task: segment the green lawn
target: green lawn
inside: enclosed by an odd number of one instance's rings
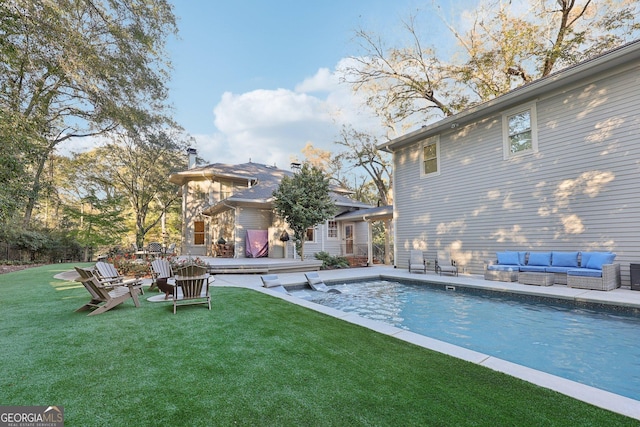
[[[174,316],[170,304],[146,302],[149,292],[141,298],[141,308],[135,308],[131,300],[110,311],[92,318],[73,311],[89,300],[89,293],[79,284],[52,279],[54,274],[70,269],[71,265],[51,265],[0,275],[0,359],[3,365],[0,380],[0,405],[64,405],[66,426],[216,425],[281,426],[593,426],[638,425],[638,422],[494,371],[397,340],[254,291],[230,288],[212,288],[212,311],[202,306],[180,307]]]

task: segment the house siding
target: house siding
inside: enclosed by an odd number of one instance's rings
[[[420,142],[394,152],[395,219],[397,256],[397,266],[406,268],[410,249],[421,249],[430,261],[432,269],[437,249],[449,249],[464,272],[478,274],[483,271],[483,260],[495,258],[495,251],[508,250],[610,250],[617,253],[616,262],[621,263],[622,283],[629,285],[629,262],[640,262],[640,200],[637,196],[640,177],[640,116],[640,65],[621,73],[605,75],[565,90],[539,96],[537,100],[522,100],[522,105],[535,101],[537,114],[538,152],[504,160],[501,113],[440,135],[440,175],[420,177]]]

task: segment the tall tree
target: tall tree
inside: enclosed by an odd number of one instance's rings
[[[516,87],[635,39],[640,33],[640,3],[636,0],[520,0],[484,0],[466,24],[470,24],[464,32],[445,22],[460,46],[455,52],[449,49],[443,57],[422,36],[418,16],[413,16],[403,24],[411,42],[406,47],[387,47],[382,38],[361,29],[355,34],[363,53],[352,58],[351,64],[343,69],[344,80],[352,85],[353,89],[366,95],[366,103],[375,110],[385,126],[397,132],[413,126],[415,121],[423,122],[452,115],[478,103],[492,99]]]
[[[300,169],[292,176],[284,176],[279,186],[273,193],[274,200],[273,204],[275,212],[286,221],[293,231],[297,249],[302,260],[304,260],[304,245],[307,229],[332,218],[336,211],[336,207],[330,196],[329,178],[319,168],[308,163],[304,163]]]
[[[169,67],[164,48],[167,36],[177,32],[171,5],[165,0],[13,0],[0,2],[0,110],[19,127],[29,131],[24,137],[31,146],[19,156],[29,174],[29,193],[24,210],[24,224],[28,226],[39,194],[41,177],[48,157],[57,146],[69,138],[100,135],[122,126],[128,127],[138,122],[141,118],[165,121],[166,83]],[[4,141],[9,137],[3,133],[0,137]]]
[[[178,188],[167,180],[172,172],[186,168],[185,150],[192,141],[181,133],[180,129],[154,129],[150,128],[142,132],[124,132],[98,150],[102,165],[100,174],[93,178],[106,184],[111,183],[118,194],[125,199],[135,219],[136,244],[142,248],[147,232],[158,225],[173,203],[179,200]]]
[[[361,169],[365,171],[377,191],[377,204],[385,206],[391,204],[391,189],[392,169],[391,162],[388,155],[380,152],[377,148],[379,142],[377,138],[373,135],[357,130],[350,126],[344,126],[341,131],[340,139],[335,142],[345,148],[338,156],[343,161],[351,165],[351,169]]]

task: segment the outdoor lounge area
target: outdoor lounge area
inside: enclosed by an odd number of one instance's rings
[[[496,259],[485,262],[484,280],[492,280],[508,282],[518,282],[531,285],[548,286],[555,284],[562,284],[572,288],[576,288],[611,291],[621,286],[620,273],[620,265],[614,262],[616,254],[608,252],[568,252],[552,251],[546,252],[506,251],[497,253]]]
[[[359,425],[363,423],[393,425],[399,420],[412,425],[446,424],[467,425],[471,419],[475,425],[503,424],[520,425],[520,421],[561,425],[634,425],[635,421],[618,414],[640,418],[640,403],[614,395],[600,394],[588,389],[461,349],[351,315],[346,317],[299,301],[291,305],[292,297],[264,288],[258,274],[218,275],[211,289],[211,311],[197,307],[184,307],[173,317],[171,301],[156,304],[146,300],[157,293],[150,291],[141,300],[139,309],[128,301],[99,316],[88,317],[73,310],[90,296],[69,274],[70,265],[52,265],[0,276],[3,297],[14,301],[4,308],[5,323],[0,345],[9,350],[3,359],[6,374],[0,394],[6,404],[20,404],[28,399],[46,402],[53,397],[64,407],[69,425],[155,425],[159,422],[181,424],[188,418],[190,425],[232,424],[236,421],[253,424]],[[571,298],[635,301],[640,307],[640,292],[621,289],[605,293],[556,286],[540,288],[511,283],[517,292],[543,292]],[[381,266],[319,272],[324,281],[384,275],[417,279],[406,271]],[[422,279],[472,286],[494,286],[479,276],[439,276],[429,271]],[[279,273],[281,284],[308,286],[304,273]],[[119,399],[122,404],[95,412],[94,400]],[[77,394],[77,384],[93,383],[81,394]],[[159,396],[175,395],[168,407]],[[102,370],[83,360],[101,360]],[[191,396],[201,396],[195,408]],[[168,381],[169,375],[177,370],[180,374]],[[32,304],[43,297],[47,304]],[[133,357],[135,364],[121,363]],[[29,328],[31,334],[17,334]],[[139,380],[131,381],[132,371]],[[327,393],[338,400],[327,399]]]

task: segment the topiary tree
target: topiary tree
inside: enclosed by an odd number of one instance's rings
[[[307,229],[325,221],[333,217],[336,211],[336,206],[330,196],[329,178],[318,168],[305,162],[300,169],[292,176],[284,176],[277,190],[273,192],[274,200],[273,204],[275,212],[285,220],[293,231],[297,249],[302,261],[304,258],[304,243]]]

